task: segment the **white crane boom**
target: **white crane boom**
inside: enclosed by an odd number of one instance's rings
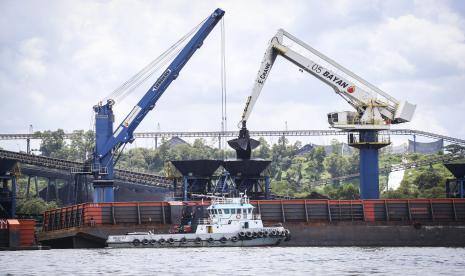
[[[347,129],[388,129],[391,123],[394,124],[407,122],[411,120],[416,106],[405,101],[401,102],[365,80],[284,30],[280,29],[272,39],[265,53],[253,87],[252,93],[247,99],[246,105],[242,117],[243,127],[248,119],[276,59],[277,55],[280,55],[293,63],[303,70],[313,75],[333,88],[336,93],[346,100],[349,104],[355,108],[356,112],[336,112],[328,114],[328,120],[332,127]],[[283,38],[289,39],[294,45],[284,45]],[[296,45],[301,51],[294,49]]]

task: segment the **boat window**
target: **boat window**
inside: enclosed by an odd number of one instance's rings
[[[252,212],[252,208],[249,208],[248,211],[249,214],[253,213]]]
[[[237,209],[237,214],[241,214],[241,209]]]
[[[222,209],[218,209],[218,214],[222,214]]]
[[[231,210],[231,214],[236,214],[236,209],[231,209],[230,212]]]
[[[229,209],[224,209],[224,214],[229,214],[230,213]]]
[[[218,213],[216,209],[212,210],[214,211],[214,214],[218,214]]]

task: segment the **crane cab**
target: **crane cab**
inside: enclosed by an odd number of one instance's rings
[[[348,111],[343,111],[341,112],[334,112],[328,113],[327,118],[328,116],[328,122],[332,127],[336,127],[339,125],[351,125],[358,124],[360,120],[358,115],[356,112]]]

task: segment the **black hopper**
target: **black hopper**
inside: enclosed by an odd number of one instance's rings
[[[246,192],[249,197],[253,199],[270,199],[270,181],[269,177],[265,172],[271,162],[266,160],[248,160],[232,160],[224,161],[223,166],[229,173],[234,182],[236,191],[241,192]]]
[[[465,161],[456,161],[458,162],[446,163],[444,164],[447,169],[454,175],[455,179],[447,179],[446,184],[446,196],[450,198],[465,198]]]
[[[191,198],[191,194],[206,194],[212,192],[212,187],[213,175],[220,166],[222,162],[221,160],[182,160],[180,161],[170,161],[173,165],[182,175],[182,196],[185,201]]]

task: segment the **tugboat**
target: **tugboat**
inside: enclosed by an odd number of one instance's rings
[[[255,208],[249,201],[246,195],[240,194],[240,197],[230,198],[211,196],[211,205],[207,208],[208,214],[208,218],[199,220],[194,233],[156,234],[149,232],[136,232],[125,235],[113,235],[108,237],[107,242],[108,247],[113,248],[129,248],[136,247],[147,248],[170,247],[238,247],[261,246],[274,246],[279,244],[284,241],[289,241],[291,237],[289,230],[280,225],[273,227],[264,227],[261,218],[260,214],[253,213]]]

